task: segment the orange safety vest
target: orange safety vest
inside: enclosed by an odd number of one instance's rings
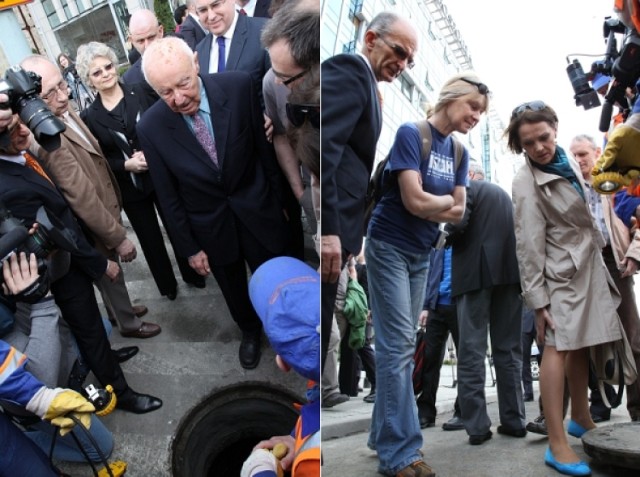
[[[637,0],[626,0],[631,2],[631,9],[630,13],[631,15],[631,19],[636,30],[636,31],[640,33],[640,6]],[[621,12],[625,10],[625,0],[614,0],[614,7],[616,10]]]
[[[301,435],[302,427],[301,419],[299,418],[296,424],[295,431],[295,457],[291,471],[291,477],[320,477],[320,460],[321,456],[320,437],[320,430],[303,438]]]

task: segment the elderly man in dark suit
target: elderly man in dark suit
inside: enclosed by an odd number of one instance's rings
[[[61,276],[52,282],[51,291],[64,319],[68,324],[89,367],[103,386],[112,384],[118,399],[117,406],[121,409],[136,413],[150,412],[161,407],[162,401],[152,396],[137,393],[129,387],[118,362],[131,357],[130,353],[122,354],[111,350],[96,300],[92,282],[106,275],[110,279],[114,279],[119,272],[117,265],[98,253],[87,241],[66,201],[45,172],[34,162],[35,158],[27,152],[31,145],[30,131],[15,115],[8,128],[11,144],[0,148],[0,199],[15,217],[30,225],[35,222],[38,208],[44,206],[72,232],[77,248],[69,254],[68,269],[58,267],[57,274]],[[57,266],[66,262],[61,258],[66,252],[58,251]]]
[[[458,365],[458,395],[462,419],[472,445],[479,445],[491,438],[491,421],[487,413],[485,393],[485,359],[487,347],[487,330],[490,335],[493,360],[496,370],[500,423],[498,433],[513,437],[526,436],[524,403],[521,382],[522,352],[521,344],[522,310],[519,267],[517,259],[513,217],[513,207],[509,195],[496,184],[472,179],[468,187],[465,215],[460,224],[449,226],[451,243],[453,248],[452,263],[451,296],[456,299],[459,334]]]
[[[180,33],[191,49],[195,51],[197,45],[204,39],[208,32],[198,19],[195,8],[195,0],[186,0],[187,11],[187,15],[181,26]]]
[[[364,200],[375,157],[377,143],[382,127],[381,107],[377,82],[382,81],[391,82],[400,75],[405,68],[413,66],[413,54],[417,47],[417,34],[410,22],[393,13],[383,12],[373,19],[365,33],[362,52],[358,54],[339,54],[322,63],[322,127],[321,144],[322,152],[321,165],[322,169],[321,186],[322,208],[321,217],[322,229],[321,236],[322,320],[323,362],[326,355],[339,276],[348,255],[356,256],[361,249],[363,237]]]
[[[289,238],[281,203],[281,183],[277,164],[262,130],[260,108],[252,92],[252,83],[248,74],[240,72],[198,76],[198,64],[194,54],[181,39],[165,38],[151,45],[143,58],[143,70],[147,79],[164,101],[155,104],[138,123],[138,133],[170,232],[177,239],[178,253],[189,259],[189,263],[202,277],[212,272],[220,287],[232,316],[243,332],[239,353],[241,365],[248,369],[255,368],[259,363],[261,323],[249,301],[246,265],[253,271],[266,260],[283,254]]]

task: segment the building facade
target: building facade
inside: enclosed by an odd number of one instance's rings
[[[384,105],[383,109],[384,123],[378,146],[377,161],[382,160],[390,149],[399,126],[405,122],[417,120],[425,116],[425,106],[436,102],[440,87],[449,77],[458,72],[473,69],[472,58],[443,0],[322,0],[321,61],[337,53],[360,51],[364,34],[370,20],[380,11],[393,11],[411,20],[420,34],[418,51],[415,57],[415,67],[404,71],[393,83],[380,82]],[[502,136],[505,126],[493,108],[481,118],[480,122],[468,135],[457,135],[469,150],[472,158],[482,163],[489,179],[510,189],[510,177],[502,177],[500,164],[512,160]]]

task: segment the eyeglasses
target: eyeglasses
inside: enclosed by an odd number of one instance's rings
[[[491,93],[487,85],[483,83],[470,80],[464,77],[463,77],[459,79],[469,84],[476,86],[480,94],[487,96],[491,94]]]
[[[98,69],[90,73],[90,76],[97,79],[98,78],[104,74],[105,72],[109,72],[114,68],[114,64],[113,63],[109,63]]]
[[[308,71],[309,70],[304,70],[298,74],[287,79],[282,81],[283,86],[287,86],[297,80],[303,77]]]
[[[537,100],[534,101],[523,103],[512,110],[511,120],[517,119],[516,118],[523,113],[528,110],[535,111],[540,111],[546,108],[547,106],[543,101]]]
[[[407,68],[412,69],[415,65],[414,60],[406,50],[399,45],[388,42],[383,36],[378,37],[390,48],[391,48],[394,53],[399,59],[403,61],[407,60]]]
[[[45,94],[41,94],[40,96],[43,100],[47,101],[56,95],[59,91],[62,92],[66,94],[68,89],[68,84],[65,80],[61,80],[57,85],[46,93]]]
[[[301,127],[307,119],[311,125],[316,129],[320,128],[320,105],[286,103],[286,110],[287,118],[294,127]]]

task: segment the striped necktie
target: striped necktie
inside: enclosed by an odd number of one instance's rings
[[[28,151],[24,151],[23,156],[25,159],[25,165],[37,173],[48,181],[53,185],[53,183],[41,166],[37,161]]]

